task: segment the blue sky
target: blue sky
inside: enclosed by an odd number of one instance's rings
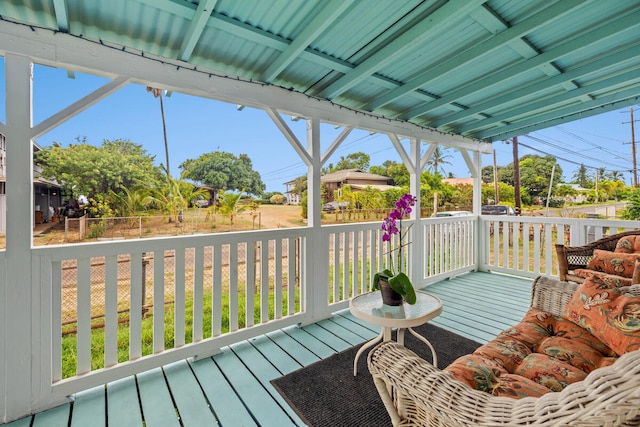
[[[164,99],[171,170],[174,177],[179,175],[179,165],[185,160],[212,151],[226,151],[237,155],[245,152],[252,159],[254,168],[260,173],[268,191],[284,191],[283,183],[306,173],[306,167],[264,111],[249,108],[238,111],[235,105],[174,93]],[[631,153],[631,135],[629,107],[519,137],[520,145],[519,154],[550,154],[556,156],[563,169],[563,177],[569,181],[579,165],[625,171],[625,182],[630,185]],[[155,155],[156,164],[165,163],[164,144],[159,101],[146,91],[144,86],[131,84],[36,140],[43,147],[49,146],[55,141],[65,146],[85,136],[88,143],[99,145],[103,140],[126,139],[142,145],[149,154]],[[106,83],[106,79],[75,72],[75,79],[67,78],[67,71],[36,65],[34,72],[34,124],[38,123]],[[354,130],[329,161],[335,163],[342,157],[359,150],[371,155],[371,165],[380,165],[386,160],[400,160],[387,136]],[[451,165],[445,165],[445,171],[460,177],[470,176],[465,163],[457,152],[449,150]],[[513,162],[512,145],[501,142],[494,142],[498,166]],[[321,127],[321,141],[323,149],[329,146],[341,130],[327,124]],[[305,121],[291,121],[285,116],[288,124],[305,146]],[[1,95],[0,116],[5,121],[4,85]],[[483,166],[493,164],[493,155],[483,155]],[[636,106],[636,118],[640,119],[640,106]],[[0,75],[4,81],[3,60]]]

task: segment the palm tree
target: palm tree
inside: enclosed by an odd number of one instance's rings
[[[243,211],[247,209],[247,206],[241,203],[242,192],[240,193],[226,193],[223,189],[218,195],[218,205],[215,209],[222,214],[229,216],[230,224],[233,225],[236,215]]]
[[[441,146],[437,146],[434,150],[432,155],[427,162],[427,169],[431,170],[434,174],[440,172],[441,170],[444,175],[445,171],[442,165],[446,164],[449,165],[453,164],[445,159],[453,157],[449,154],[447,154],[447,150]]]
[[[177,227],[181,221],[183,211],[187,208],[196,200],[200,197],[208,197],[209,194],[207,190],[200,188],[196,188],[190,183],[183,180],[179,180],[168,176],[167,182],[162,186],[153,190],[153,195],[150,199],[155,204],[169,214],[169,222],[175,221]]]
[[[162,94],[162,89],[157,88],[153,88],[147,85],[146,90],[148,92],[152,92],[154,98],[159,98],[160,104],[161,115],[163,128],[164,142],[165,148],[166,162],[166,166],[167,176],[170,177],[169,153],[168,146],[166,127],[165,117],[164,112]]]
[[[610,171],[608,175],[609,180],[613,181],[613,182],[624,179],[624,173],[620,171],[614,170],[612,171]]]

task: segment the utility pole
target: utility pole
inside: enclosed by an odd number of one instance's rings
[[[623,122],[623,124],[630,123],[631,125],[631,134],[632,156],[632,163],[633,167],[632,172],[632,183],[634,187],[638,187],[638,176],[637,172],[636,153],[635,139],[634,128],[634,117],[633,106],[630,106],[630,122]]]
[[[518,139],[516,135],[512,140],[513,145],[513,149],[514,181],[514,190],[515,206],[516,214],[519,215],[521,214],[521,205],[520,182],[519,160],[518,151]]]

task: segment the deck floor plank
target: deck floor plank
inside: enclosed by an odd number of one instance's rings
[[[326,358],[332,355],[337,351],[334,348],[319,340],[307,331],[302,328],[296,327],[290,327],[283,330],[289,335],[289,336],[308,349],[320,359]]]
[[[305,366],[321,359],[319,356],[313,352],[307,347],[302,345],[299,341],[297,341],[290,335],[283,330],[272,332],[266,335],[279,347],[292,358],[301,366]],[[293,329],[298,327],[290,327],[285,330]]]
[[[205,397],[195,376],[194,376],[188,363],[184,360],[164,366],[164,371],[182,422],[186,426],[213,426],[218,425],[216,418],[209,407],[209,403]]]
[[[341,328],[348,336],[343,337],[338,335],[330,330],[333,326],[330,321],[325,320],[319,323],[308,325],[302,328],[307,332],[315,337],[315,338],[331,347],[336,352],[340,352],[353,346],[354,338],[354,334],[351,333],[343,328]]]
[[[104,386],[99,386],[76,394],[73,406],[73,411],[71,417],[71,427],[102,427],[106,426],[106,395]]]
[[[304,425],[304,423],[290,407],[279,393],[269,381],[281,377],[282,373],[275,368],[270,360],[266,359],[262,353],[251,343],[245,341],[231,346],[231,348],[246,367],[251,371],[254,376],[271,396],[274,401],[285,411],[296,425]]]
[[[138,398],[138,392],[135,377],[128,377],[123,379],[112,382],[107,385],[107,418],[110,426],[129,427],[138,427],[142,425],[143,421]]]
[[[227,381],[223,373],[210,357],[191,363],[192,368],[208,399],[217,418],[222,426],[255,426],[257,424],[243,403],[234,390]],[[224,351],[230,351],[228,348]]]
[[[32,427],[66,427],[68,426],[71,404],[64,404],[37,414],[34,417]]]
[[[269,360],[282,375],[299,369],[302,365],[295,360],[289,353],[285,351],[272,340],[265,335],[250,339],[249,341],[265,358]]]
[[[260,382],[233,351],[225,351],[222,353],[214,356],[213,360],[225,374],[227,380],[253,415],[260,418],[261,425],[268,426],[293,426],[295,424],[290,417],[288,412],[275,403],[273,398]]]
[[[379,335],[379,328],[372,325],[366,326],[360,323],[353,320],[358,320],[347,311],[343,310],[332,317],[332,321],[337,324],[359,336],[362,340],[367,341],[372,339]],[[346,313],[343,316],[342,313]],[[346,315],[348,313],[349,316]]]
[[[138,374],[137,377],[140,399],[146,427],[179,427],[180,423],[161,367]]]

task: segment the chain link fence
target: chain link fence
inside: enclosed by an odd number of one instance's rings
[[[195,248],[188,248],[184,250],[185,267],[184,286],[186,298],[192,298],[195,284],[196,267],[203,270],[203,290],[206,296],[212,293],[215,269],[220,271],[222,293],[228,293],[233,269],[233,277],[237,278],[239,290],[244,289],[255,294],[260,292],[262,265],[262,244],[268,244],[266,263],[268,273],[269,293],[273,292],[274,285],[278,280],[285,289],[287,283],[292,283],[299,290],[300,260],[300,239],[281,239],[281,260],[275,260],[276,248],[276,240],[261,241],[234,245],[224,244],[216,247],[210,246],[204,247],[204,266],[195,266]],[[78,282],[77,261],[67,260],[62,262],[62,314],[63,334],[75,333],[78,309]],[[90,285],[92,328],[102,328],[105,314],[106,277],[104,257],[93,257],[90,264]],[[131,292],[131,257],[127,255],[120,255],[117,262],[118,310],[122,321],[127,321],[130,310]],[[155,252],[148,252],[142,256],[142,307],[143,315],[148,316],[152,314],[154,288]],[[176,272],[175,251],[164,251],[163,262],[163,294],[165,309],[174,303],[176,285],[175,280]],[[247,283],[247,259],[252,260],[255,283]],[[213,250],[221,250],[221,265],[214,266]],[[292,281],[288,280],[289,262],[294,262],[293,269],[295,276]],[[289,260],[289,244],[295,245],[294,258]],[[230,265],[230,251],[235,251],[236,264]],[[252,256],[247,257],[247,250],[252,251]]]

